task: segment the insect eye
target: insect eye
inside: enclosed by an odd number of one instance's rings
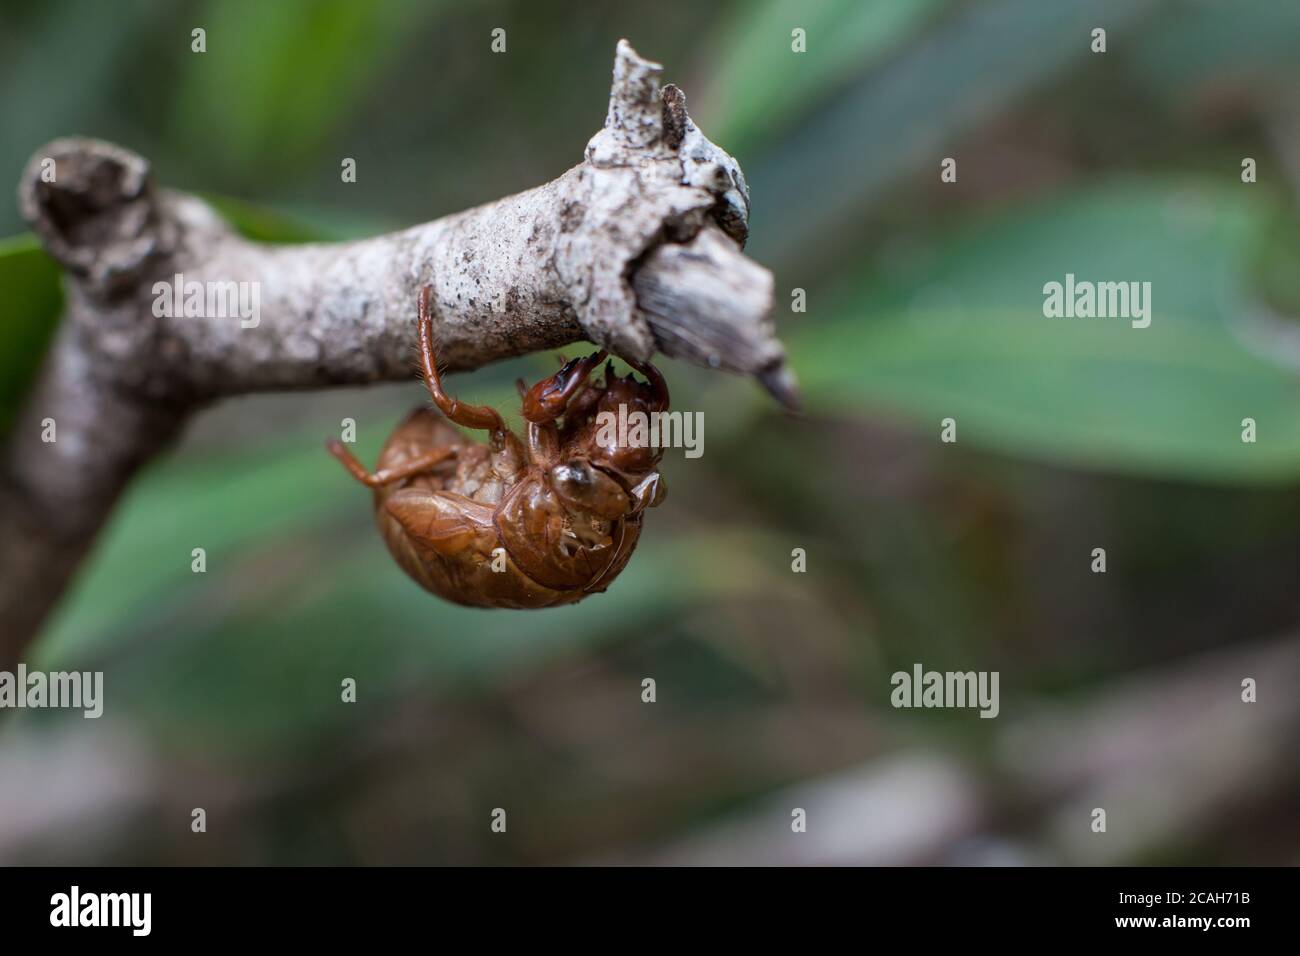
[[[552,470],[552,478],[556,483],[578,489],[588,487],[592,482],[589,470],[581,464],[570,462],[555,466]]]

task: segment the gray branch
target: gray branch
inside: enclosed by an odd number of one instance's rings
[[[203,201],[155,186],[146,159],[115,145],[90,139],[56,140],[35,153],[18,186],[21,212],[68,275],[66,315],[35,387],[0,456],[0,667],[17,659],[66,585],[125,485],[138,468],[170,443],[195,411],[215,399],[235,394],[408,379],[412,374],[417,289],[433,285],[441,358],[451,372],[587,339],[626,359],[645,361],[658,351],[696,364],[754,376],[785,404],[793,406],[798,396],[772,323],[772,274],[743,256],[750,198],[739,165],[693,125],[679,89],[659,84],[661,69],[619,42],[606,124],[588,143],[584,161],[547,185],[423,225],[357,242],[274,246],[244,240]],[[207,290],[198,315],[185,308],[191,288]],[[55,420],[57,441],[42,441],[42,421]]]

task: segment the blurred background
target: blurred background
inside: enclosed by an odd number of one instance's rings
[[[749,253],[777,274],[778,324],[807,395],[807,415],[787,418],[752,383],[665,362],[677,408],[705,412],[705,455],[666,454],[667,500],[650,518],[633,562],[608,592],[573,608],[521,613],[456,609],[422,592],[393,564],[372,524],[370,500],[321,448],[353,416],[366,462],[422,393],[420,383],[241,400],[211,410],[134,484],[27,661],[31,667],[104,671],[106,714],[12,711],[0,717],[0,863],[621,863],[1286,864],[1300,861],[1300,371],[1300,226],[1300,5],[1279,2],[854,0],[632,3],[65,0],[0,9],[0,181],[16,185],[24,161],[49,138],[81,133],[117,141],[152,159],[158,183],[210,195],[250,234],[277,241],[357,237],[417,223],[548,181],[575,163],[604,118],[615,41],[625,36],[685,90],[695,122],[744,166],[754,200]],[[0,408],[6,426],[58,313],[57,274],[28,238],[11,200],[1,205]],[[1153,282],[1153,323],[1044,319],[1042,286],[1070,272],[1082,279]],[[889,676],[918,662],[931,670],[999,670],[1002,712],[891,709]],[[459,397],[516,408],[511,380],[550,374],[555,357],[541,354],[452,379]],[[958,182],[940,184],[941,158],[958,159]],[[207,574],[190,573],[190,550],[207,548]],[[791,833],[791,808],[807,809],[808,833]],[[1092,807],[1107,809],[1108,833],[1091,833]],[[357,182],[340,183],[341,158],[357,159]],[[791,573],[791,549],[807,549],[807,573]],[[489,831],[494,807],[508,810],[507,833]],[[189,52],[195,26],[207,29],[207,53]],[[490,53],[493,28],[507,29],[507,53]],[[807,54],[791,53],[792,28],[807,30]],[[193,807],[207,810],[208,833],[191,833]],[[358,681],[357,703],[340,703],[343,678]],[[1258,703],[1241,702],[1243,678],[1258,680]],[[939,442],[944,417],[957,420],[957,443]],[[1257,160],[1258,183],[1241,182],[1242,158]],[[1107,53],[1089,51],[1096,26],[1107,29]],[[1242,418],[1257,421],[1258,442],[1241,442]],[[1107,573],[1090,572],[1095,547],[1107,549]],[[791,312],[791,289],[806,290],[807,312]],[[641,702],[644,677],[656,679],[657,702]]]

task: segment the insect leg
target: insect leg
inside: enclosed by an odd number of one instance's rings
[[[651,385],[653,390],[652,406],[654,411],[666,411],[669,406],[669,393],[667,384],[662,374],[652,363],[648,362],[643,363],[629,360],[624,361],[647,378]]]
[[[465,427],[498,432],[506,431],[504,423],[498,412],[490,407],[462,403],[446,394],[443,388],[437,366],[432,341],[432,327],[433,321],[430,301],[432,286],[425,286],[419,295],[418,317],[420,352],[425,383],[435,404],[452,421]]]
[[[547,468],[557,460],[560,444],[559,432],[554,422],[537,423],[529,422],[527,428],[527,446],[530,459],[533,463]]]
[[[588,376],[604,359],[607,353],[601,350],[587,357],[568,362],[554,375],[540,381],[523,397],[523,415],[528,421],[539,424],[553,421],[562,415],[570,399],[585,386]]]
[[[433,449],[393,468],[380,469],[372,474],[368,472],[364,466],[342,443],[334,438],[327,442],[328,451],[340,461],[352,476],[362,483],[372,488],[380,487],[429,470],[455,453],[454,449],[445,447]]]

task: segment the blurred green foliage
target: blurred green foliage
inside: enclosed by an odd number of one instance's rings
[[[946,0],[900,0],[888,3],[868,3],[852,0],[808,4],[793,0],[766,0],[734,7],[724,30],[725,41],[709,83],[717,104],[706,101],[705,110],[715,115],[718,126],[710,126],[709,135],[737,155],[747,156],[760,149],[784,128],[797,123],[803,111],[904,45],[930,17],[949,5]],[[773,60],[790,55],[793,24],[816,39],[817,50],[798,70],[772,69]]]
[[[1250,306],[1243,273],[1246,253],[1261,233],[1264,207],[1238,190],[1195,181],[1177,185],[1148,180],[1091,187],[1056,201],[982,220],[932,244],[919,243],[909,258],[850,281],[819,326],[797,341],[797,363],[814,404],[827,411],[850,403],[907,413],[908,419],[937,432],[937,421],[950,416],[960,423],[961,437],[1008,451],[1114,470],[1201,479],[1294,481],[1300,473],[1300,418],[1296,414],[1296,371],[1251,352],[1233,332],[1233,316]],[[1152,283],[1152,325],[1134,330],[1127,319],[1044,319],[1042,288],[1026,281],[1027,275],[1064,283],[1067,271],[1083,282],[1138,277]],[[1244,416],[1269,432],[1268,442],[1251,446],[1239,440]]]
[[[213,160],[236,171],[252,163],[270,164],[272,174],[291,171],[320,155],[330,132],[355,111],[384,69],[436,16],[443,3],[412,0],[384,3],[357,3],[350,0],[210,0],[197,8],[193,20],[207,31],[203,68],[182,71],[171,112],[174,141],[182,148],[199,150],[216,141],[222,145]],[[272,154],[265,149],[271,141],[278,145]]]
[[[62,302],[57,265],[41,248],[33,236],[28,235],[0,241],[0,328],[0,440],[7,433],[18,405],[35,377],[38,365],[54,332]]]

